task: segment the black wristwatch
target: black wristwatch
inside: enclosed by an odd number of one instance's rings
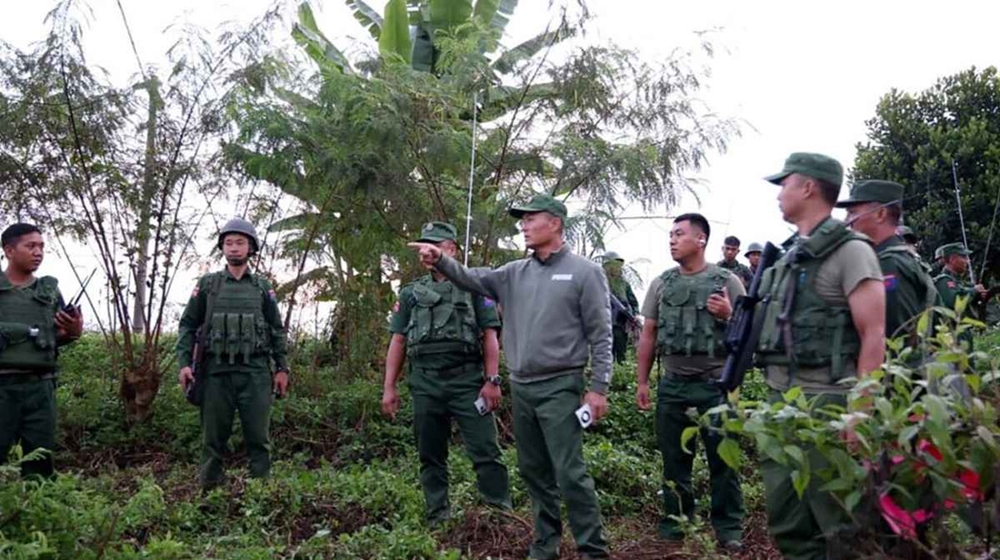
[[[501,384],[502,378],[499,374],[487,377],[487,381],[493,385],[499,387]]]

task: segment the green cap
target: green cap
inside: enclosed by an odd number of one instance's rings
[[[601,257],[605,262],[616,261],[623,262],[626,260],[620,256],[616,251],[610,251],[606,253]]]
[[[509,214],[514,217],[520,219],[526,214],[542,212],[547,212],[561,219],[565,222],[568,216],[567,208],[564,204],[548,194],[536,194],[527,205],[514,206],[509,210]]]
[[[416,241],[423,242],[436,243],[444,241],[456,241],[457,237],[457,229],[452,225],[448,223],[435,221],[426,223],[422,228],[420,236]]]
[[[797,173],[828,182],[839,187],[843,180],[843,170],[841,164],[835,159],[821,154],[798,152],[790,155],[785,161],[782,171],[764,178],[774,184],[780,184],[783,179],[792,174]]]
[[[940,246],[935,249],[934,255],[934,259],[937,260],[943,258],[943,250],[944,246]]]
[[[744,254],[745,257],[753,253],[763,253],[763,247],[760,243],[752,242],[748,247]]]
[[[952,255],[956,255],[967,256],[970,254],[965,248],[962,243],[957,242],[944,245],[939,248],[942,257],[947,257]]]
[[[912,229],[904,225],[899,225],[896,230],[896,235],[902,238],[907,241],[914,240],[912,241],[917,241],[918,237]]]
[[[887,204],[903,200],[904,187],[900,184],[895,182],[882,180],[864,180],[854,183],[851,189],[849,199],[837,202],[835,206],[839,208],[846,208],[858,204],[872,202]]]

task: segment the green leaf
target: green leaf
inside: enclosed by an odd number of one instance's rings
[[[303,2],[298,9],[299,22],[293,25],[292,36],[295,40],[317,64],[326,77],[344,72],[354,73],[347,59],[340,50],[333,45],[318,28],[311,7],[308,2]]]
[[[389,59],[398,58],[410,65],[413,49],[409,34],[409,18],[405,0],[390,0],[387,4],[385,10],[385,18],[379,40],[379,51],[383,58]]]
[[[473,17],[488,25],[498,30],[502,33],[509,22],[518,3],[518,0],[477,0],[473,13]]]
[[[791,457],[799,464],[806,464],[806,459],[804,453],[800,447],[791,445],[786,445],[783,449],[784,452]]]
[[[738,444],[735,440],[728,438],[724,438],[719,444],[717,451],[720,457],[732,470],[738,470],[740,466],[742,453]]]
[[[783,400],[787,403],[792,403],[797,400],[802,396],[803,392],[802,388],[799,386],[795,386],[790,389],[783,394]]]
[[[494,61],[492,65],[495,71],[502,74],[511,72],[518,63],[530,59],[542,50],[558,43],[575,35],[575,28],[562,25],[555,30],[544,32],[532,38],[527,40],[505,52]]]
[[[808,470],[801,470],[797,469],[792,471],[791,475],[792,483],[797,495],[801,499],[810,482],[810,474]]]
[[[686,453],[693,454],[693,451],[689,449],[688,444],[692,438],[696,436],[699,432],[699,426],[689,426],[682,431],[681,438],[681,447]]]
[[[848,511],[853,511],[857,507],[860,502],[862,495],[860,490],[856,490],[849,494],[845,499],[845,506]]]
[[[473,13],[472,0],[430,0],[429,6],[430,10],[430,22],[434,31],[443,30],[449,30],[468,21]]]
[[[345,4],[350,8],[354,16],[369,32],[375,40],[379,38],[383,27],[383,19],[379,12],[369,5],[363,0],[345,0]]]
[[[911,440],[918,434],[920,427],[917,425],[910,425],[900,431],[896,441],[901,448],[907,448]]]

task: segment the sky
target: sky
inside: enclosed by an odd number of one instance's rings
[[[698,210],[713,222],[708,258],[719,259],[723,237],[736,234],[744,243],[784,240],[791,231],[777,210],[777,189],[760,178],[780,170],[785,156],[794,151],[820,152],[836,157],[849,169],[858,142],[865,142],[865,120],[872,118],[879,98],[893,88],[915,92],[929,87],[941,76],[997,63],[1000,50],[994,23],[1000,19],[1000,3],[955,0],[947,3],[896,0],[823,2],[800,1],[756,1],[588,0],[593,17],[587,38],[599,42],[611,41],[638,51],[643,58],[655,62],[675,49],[697,46],[696,32],[709,30],[716,50],[707,87],[699,96],[713,112],[743,122],[743,136],[732,140],[726,153],[712,155],[708,165],[690,178],[698,180],[700,204],[690,195],[675,207],[652,212],[657,217]],[[173,0],[169,2],[122,0],[143,63],[165,65],[164,53],[173,40],[164,30],[169,24],[187,20],[212,30],[223,21],[247,22],[271,4],[265,0]],[[125,83],[137,70],[116,0],[89,0],[93,15],[83,40],[89,60],[105,68],[115,83]],[[646,283],[672,265],[667,246],[668,219],[626,220],[627,230],[608,232],[607,246],[632,262]],[[45,35],[42,19],[51,5],[48,1],[0,0],[5,15],[0,21],[0,38],[22,48]],[[369,39],[340,0],[326,0],[316,9],[319,25],[338,46]],[[552,18],[548,0],[521,0],[504,41],[512,45],[541,31]],[[64,265],[48,261],[49,273],[59,274]],[[187,290],[181,286],[173,296],[183,302]],[[208,255],[211,243],[206,240],[198,254]],[[641,208],[629,208],[626,215],[642,216]]]

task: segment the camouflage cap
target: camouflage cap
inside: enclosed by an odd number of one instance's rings
[[[626,260],[620,256],[617,252],[613,251],[609,251],[602,255],[601,259],[606,262],[615,261],[623,262]]]
[[[444,241],[456,241],[457,237],[457,229],[451,224],[444,222],[439,222],[435,221],[426,223],[422,228],[420,236],[416,241],[421,242],[437,243]]]
[[[752,253],[763,253],[763,246],[759,243],[753,241],[748,247],[744,254],[745,257],[750,255]]]
[[[552,196],[547,194],[536,194],[527,205],[521,205],[512,207],[509,211],[510,215],[519,219],[528,214],[542,212],[547,212],[559,218],[565,222],[568,217],[567,207],[561,202]]]
[[[843,169],[841,165],[836,159],[822,154],[801,152],[791,153],[785,161],[781,172],[765,177],[767,181],[777,185],[788,176],[796,173],[828,182],[839,187],[843,180]]]
[[[954,255],[967,256],[970,254],[966,249],[962,243],[957,242],[944,245],[939,248],[942,257],[946,257]]]
[[[881,180],[865,180],[857,182],[851,187],[849,199],[837,202],[835,206],[839,208],[847,208],[859,204],[873,202],[884,204],[890,204],[902,200],[904,191],[904,186],[896,182]]]

